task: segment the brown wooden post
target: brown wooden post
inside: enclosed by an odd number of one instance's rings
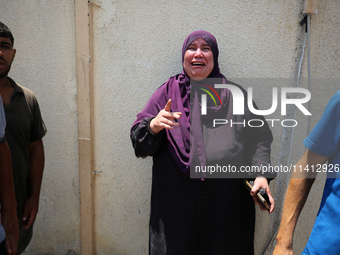
[[[75,0],[76,42],[77,85],[78,124],[79,163],[79,178],[80,200],[80,220],[81,242],[81,255],[96,255],[95,236],[94,230],[95,224],[94,209],[94,147],[93,88],[93,64],[92,29],[92,6],[91,1],[85,0]]]
[[[319,0],[306,0],[305,3],[304,9],[304,13],[317,13],[318,11]]]

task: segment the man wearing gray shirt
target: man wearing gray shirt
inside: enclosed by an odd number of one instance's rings
[[[0,21],[0,92],[4,106],[4,110],[6,115],[6,139],[10,149],[12,160],[12,167],[17,207],[17,215],[19,227],[19,237],[17,253],[21,254],[29,244],[33,235],[33,227],[38,211],[41,186],[44,167],[44,150],[42,138],[46,133],[46,128],[41,115],[38,102],[33,92],[27,88],[18,84],[8,76],[12,64],[16,54],[16,50],[14,47],[14,38],[8,27]]]

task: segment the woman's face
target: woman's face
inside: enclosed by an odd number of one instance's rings
[[[186,51],[184,56],[183,67],[185,71],[190,78],[194,80],[202,80],[208,77],[212,71],[214,67],[214,63],[213,54],[211,48],[205,40],[201,38],[197,38],[188,47]]]

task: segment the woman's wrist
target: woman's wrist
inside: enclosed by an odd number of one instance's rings
[[[155,125],[155,117],[151,118],[148,122],[147,127],[149,131],[151,134],[156,136],[160,134],[159,133],[163,130],[161,129],[157,129],[157,127]]]
[[[154,124],[155,120],[155,118],[152,118],[150,122],[149,123],[149,128],[152,133],[156,135],[157,134],[159,133],[159,130],[157,130]]]

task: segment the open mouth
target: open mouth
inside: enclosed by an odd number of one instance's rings
[[[192,62],[192,64],[191,62],[192,66],[205,66],[205,64],[201,62]]]

